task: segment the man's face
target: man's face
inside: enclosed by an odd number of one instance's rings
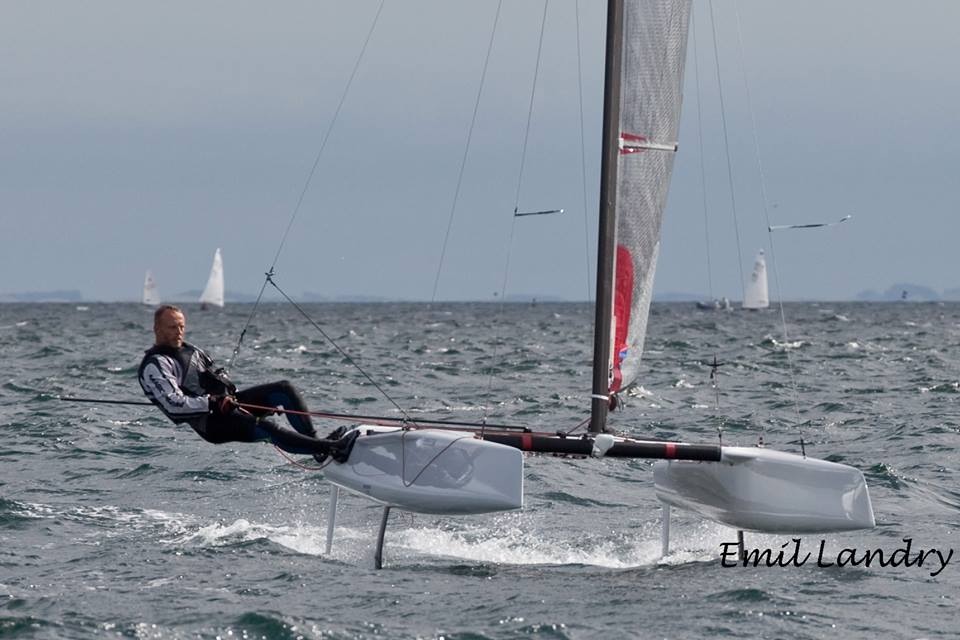
[[[167,346],[177,348],[182,347],[185,330],[185,316],[180,312],[168,310],[164,312],[156,323],[154,328],[157,345]]]

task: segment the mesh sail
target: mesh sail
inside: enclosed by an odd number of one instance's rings
[[[620,128],[620,148],[616,202],[616,237],[610,391],[616,392],[633,385],[638,374],[645,336],[660,240],[662,214],[666,203],[678,133],[690,7],[690,0],[629,0],[625,3]]]

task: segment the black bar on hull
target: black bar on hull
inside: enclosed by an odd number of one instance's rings
[[[630,440],[616,443],[605,453],[605,457],[688,460],[697,461],[721,461],[721,447],[717,445],[705,445],[657,441],[637,441]],[[486,432],[482,439],[531,452],[590,456],[593,449],[593,439],[529,434],[497,433]]]

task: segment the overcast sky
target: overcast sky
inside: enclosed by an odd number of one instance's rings
[[[377,0],[279,2],[48,2],[4,0],[0,15],[0,293],[77,288],[89,299],[137,299],[145,270],[152,269],[162,296],[203,287],[215,247],[223,251],[228,290],[255,293],[272,262],[379,5]],[[942,289],[960,287],[957,260],[960,73],[960,3],[953,0],[787,2],[714,0],[714,8],[744,273],[758,248],[770,249],[761,203],[759,173],[746,88],[751,97],[772,224],[817,222],[854,214],[851,222],[827,230],[776,233],[774,254],[786,298],[840,299],[905,280]],[[497,1],[387,0],[276,267],[279,283],[291,294],[359,295],[427,299],[431,298]],[[593,270],[598,182],[604,3],[597,0],[551,0],[520,196],[521,209],[564,208],[562,216],[521,219],[510,233],[543,4],[540,0],[505,0],[436,295],[441,299],[489,299],[502,288],[509,256],[506,292],[587,298],[587,264]],[[696,0],[680,144],[665,224],[656,291],[709,291],[697,115],[701,103],[713,289],[716,296],[741,297],[740,272],[720,120],[708,3]],[[577,5],[580,19],[586,148],[587,207],[584,211],[577,67]],[[737,34],[735,6],[742,24],[742,56]]]

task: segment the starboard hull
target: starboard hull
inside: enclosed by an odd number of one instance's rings
[[[654,466],[654,482],[658,498],[667,504],[695,512],[704,517],[742,530],[775,533],[818,533],[873,528],[875,521],[868,490],[862,474],[858,469],[845,465],[762,448],[740,447],[723,447],[720,462],[659,461]]]

